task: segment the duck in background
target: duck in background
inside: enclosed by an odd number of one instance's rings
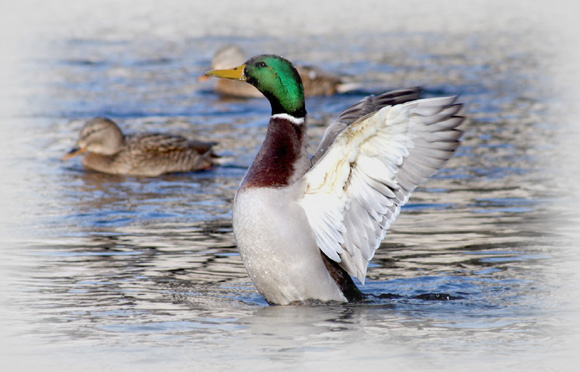
[[[299,73],[290,61],[275,55],[259,55],[234,68],[206,72],[211,76],[245,82],[257,88],[270,102],[272,111],[265,139],[253,163],[248,170],[235,196],[233,207],[233,230],[243,263],[257,289],[269,303],[283,305],[316,301],[354,301],[362,299],[363,295],[350,276],[355,276],[364,284],[368,265],[386,233],[415,188],[443,167],[457,149],[462,131],[457,129],[464,118],[458,115],[462,105],[455,102],[457,97],[419,99],[420,89],[404,89],[368,97],[342,112],[328,127],[319,146],[311,159],[307,153],[306,116],[304,90]]]
[[[217,156],[211,148],[218,143],[192,140],[176,135],[157,133],[148,133],[129,135],[124,135],[116,123],[109,119],[100,117],[87,121],[82,129],[76,146],[62,158],[66,160],[81,154],[85,154],[82,163],[86,168],[96,171],[110,174],[152,177],[167,173],[195,171],[207,169],[213,166]]]
[[[301,78],[304,88],[305,96],[327,96],[350,91],[358,88],[359,84],[352,82],[349,77],[326,72],[317,67],[311,66],[297,66],[296,68]],[[260,91],[251,85],[238,81],[221,79],[216,82],[214,91],[222,96],[243,97],[250,98],[263,96]],[[229,44],[220,48],[216,53],[212,61],[211,69],[222,69],[242,64],[247,58],[242,49],[236,45]],[[210,78],[206,74],[200,78],[200,81],[205,81]]]

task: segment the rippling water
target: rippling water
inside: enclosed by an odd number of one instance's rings
[[[0,321],[13,346],[11,363],[36,370],[157,370],[164,368],[199,370],[321,370],[358,368],[416,370],[549,370],[562,361],[570,361],[575,337],[568,322],[574,315],[568,274],[576,244],[572,237],[577,225],[557,163],[562,128],[549,65],[550,52],[534,42],[544,40],[521,32],[431,32],[393,31],[283,37],[251,36],[245,37],[214,36],[155,38],[115,38],[113,31],[103,38],[57,38],[46,42],[50,50],[22,65],[26,77],[18,92],[26,103],[21,113],[1,119],[7,140],[2,149],[4,211],[3,268],[10,278],[4,287],[6,316]],[[270,109],[265,99],[224,100],[213,94],[210,84],[196,81],[209,66],[213,52],[222,44],[236,42],[250,53],[273,52],[359,78],[364,90],[342,95],[307,100],[313,148],[333,115],[367,95],[405,86],[423,86],[426,96],[459,94],[466,106],[463,145],[447,167],[414,193],[372,261],[364,291],[370,297],[360,304],[301,307],[268,307],[245,273],[233,240],[231,210],[235,189],[263,139]],[[118,121],[125,132],[166,131],[220,143],[217,151],[227,159],[224,165],[209,171],[170,175],[150,179],[106,175],[84,171],[79,160],[61,163],[60,158],[73,144],[85,119],[106,115]]]

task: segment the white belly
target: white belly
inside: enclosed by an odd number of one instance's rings
[[[321,252],[317,245],[303,210],[296,202],[296,195],[300,192],[295,185],[284,189],[266,188],[247,189],[239,191],[234,202],[233,217],[234,235],[244,264],[255,286],[268,302],[282,305],[310,299],[326,301],[347,301],[328,272],[321,257]]]

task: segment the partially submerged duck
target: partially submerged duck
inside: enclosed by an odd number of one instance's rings
[[[177,135],[157,133],[147,133],[131,135],[124,135],[116,123],[108,118],[95,118],[85,123],[75,147],[62,158],[66,160],[81,154],[85,154],[82,163],[86,168],[104,173],[137,176],[156,176],[166,173],[196,171],[212,167],[217,156],[212,149],[216,142],[193,141]]]
[[[297,66],[296,68],[301,77],[304,90],[306,96],[326,96],[349,91],[358,87],[358,84],[352,82],[349,77],[326,72],[317,67],[311,66]],[[216,53],[212,61],[212,69],[222,69],[241,64],[247,59],[242,49],[236,45],[230,44],[219,49]],[[263,97],[260,91],[251,85],[242,83],[234,80],[217,80],[214,90],[220,95],[238,97]],[[202,76],[202,80],[206,80]]]
[[[259,55],[234,68],[207,72],[208,76],[242,81],[254,86],[270,101],[272,111],[265,139],[253,163],[248,170],[236,194],[233,207],[233,231],[244,265],[257,289],[269,303],[285,305],[313,300],[342,302],[359,300],[363,297],[350,276],[356,277],[364,284],[368,264],[389,228],[416,187],[438,171],[456,151],[462,133],[458,128],[464,118],[458,115],[462,105],[453,97],[419,99],[420,89],[404,89],[368,97],[344,111],[331,123],[314,155],[310,158],[307,151],[306,114],[303,85],[298,70],[286,59],[273,55]]]

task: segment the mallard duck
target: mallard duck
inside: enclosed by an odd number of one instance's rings
[[[210,76],[243,81],[256,87],[270,102],[272,111],[265,139],[253,163],[249,168],[236,194],[233,206],[233,227],[235,239],[247,272],[258,290],[268,303],[281,305],[317,301],[355,301],[364,297],[351,278],[356,276],[364,286],[368,264],[389,228],[416,187],[439,170],[455,152],[462,132],[457,128],[464,119],[458,113],[462,107],[454,97],[419,99],[420,89],[405,89],[368,97],[344,111],[330,124],[311,159],[307,153],[306,112],[303,87],[298,71],[287,59],[274,55],[259,55],[234,68],[206,72]]]
[[[354,83],[347,77],[329,73],[324,71],[317,67],[311,66],[297,66],[296,68],[300,74],[306,96],[326,96],[349,91],[358,87],[358,84]],[[242,49],[236,45],[230,44],[219,49],[216,53],[212,61],[212,69],[222,69],[243,63],[247,59]],[[221,95],[240,97],[262,97],[262,94],[253,86],[233,80],[217,80],[214,90]],[[202,76],[201,81],[206,80]]]
[[[192,141],[180,136],[168,134],[154,133],[148,133],[132,135],[124,135],[116,123],[108,118],[96,118],[86,122],[82,130],[76,146],[62,158],[66,160],[80,154],[86,153],[83,160],[83,165],[87,168],[104,173],[137,176],[157,176],[165,173],[195,171],[210,168],[216,156],[211,148],[217,143],[213,142]]]

